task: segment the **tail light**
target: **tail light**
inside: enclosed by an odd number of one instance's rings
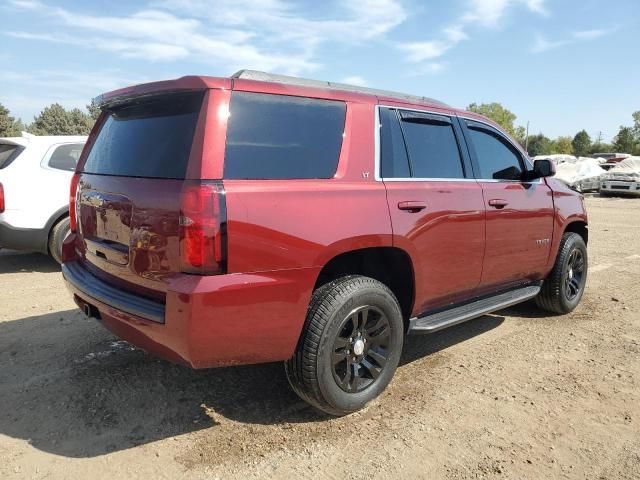
[[[80,173],[75,173],[72,178],[70,186],[69,201],[69,208],[70,228],[71,232],[75,232],[77,229],[77,189],[79,181]]]
[[[224,189],[221,182],[191,181],[187,180],[184,184],[181,195],[180,220],[180,240],[181,272],[205,275],[226,273],[226,206]]]
[[[3,213],[5,209],[5,204],[4,191],[2,183],[0,183],[0,213]]]

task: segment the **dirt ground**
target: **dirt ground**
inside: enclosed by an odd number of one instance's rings
[[[446,478],[547,478],[640,479],[640,199],[587,198],[590,220],[590,270],[586,294],[579,308],[568,316],[545,316],[529,303],[429,336],[407,338],[401,367],[387,391],[364,411],[341,419],[327,418],[308,407],[291,392],[280,364],[201,371],[194,371],[153,358],[112,336],[95,321],[86,320],[74,307],[55,263],[42,255],[0,252],[0,478],[188,478]]]

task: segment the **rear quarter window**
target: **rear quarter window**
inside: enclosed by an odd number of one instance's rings
[[[106,110],[103,114],[105,118],[83,168],[84,173],[138,177],[184,179],[199,114],[203,99],[203,93],[199,92],[195,93],[161,95],[136,101]]]
[[[0,144],[0,170],[10,165],[20,154],[24,149],[24,147],[18,145],[12,144]]]
[[[346,106],[344,102],[279,95],[239,92],[234,92],[231,99],[227,135],[224,171],[224,177],[230,179],[297,179],[330,178],[335,175],[341,149],[345,122]]]
[[[55,148],[50,157],[48,163],[49,168],[68,171],[74,171],[83,148],[84,144],[64,144],[66,145],[61,145]]]

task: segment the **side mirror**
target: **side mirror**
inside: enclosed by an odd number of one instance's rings
[[[554,176],[556,172],[556,168],[554,163],[548,159],[539,159],[534,161],[533,170],[529,174],[529,178],[533,180],[534,179]]]

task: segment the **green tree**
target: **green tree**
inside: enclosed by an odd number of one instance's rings
[[[90,131],[94,121],[90,115],[77,108],[68,111],[60,105],[56,103],[44,108],[40,114],[34,118],[34,122],[29,127],[29,132],[38,135],[87,135]]]
[[[572,141],[572,145],[575,156],[585,156],[588,154],[591,147],[591,138],[585,130],[580,130],[574,137]]]
[[[525,131],[524,127],[514,125],[517,116],[499,103],[495,102],[487,104],[481,104],[471,103],[467,108],[467,110],[480,114],[492,120],[502,127],[505,131],[515,139],[522,144],[524,144],[525,135]]]
[[[608,152],[612,152],[614,147],[610,144],[601,142],[599,143],[593,143],[591,147],[589,152],[590,154]]]
[[[548,155],[553,153],[553,144],[551,140],[547,137],[541,133],[534,135],[530,135],[528,139],[528,144],[527,146],[529,155],[533,157],[540,155]]]
[[[624,153],[629,153],[633,154],[638,153],[639,146],[638,143],[638,139],[634,131],[634,127],[629,127],[621,126],[618,133],[614,139],[613,145],[613,149],[617,152]]]
[[[554,153],[559,154],[569,154],[569,155],[573,154],[573,150],[572,139],[570,136],[559,136],[553,143],[553,149]]]
[[[89,115],[93,121],[94,122],[97,120],[101,112],[101,110],[99,106],[92,100],[90,104],[86,105],[86,108],[89,113]]]
[[[0,137],[13,137],[21,135],[21,131],[24,127],[21,121],[16,119],[10,115],[10,111],[0,103]]]

